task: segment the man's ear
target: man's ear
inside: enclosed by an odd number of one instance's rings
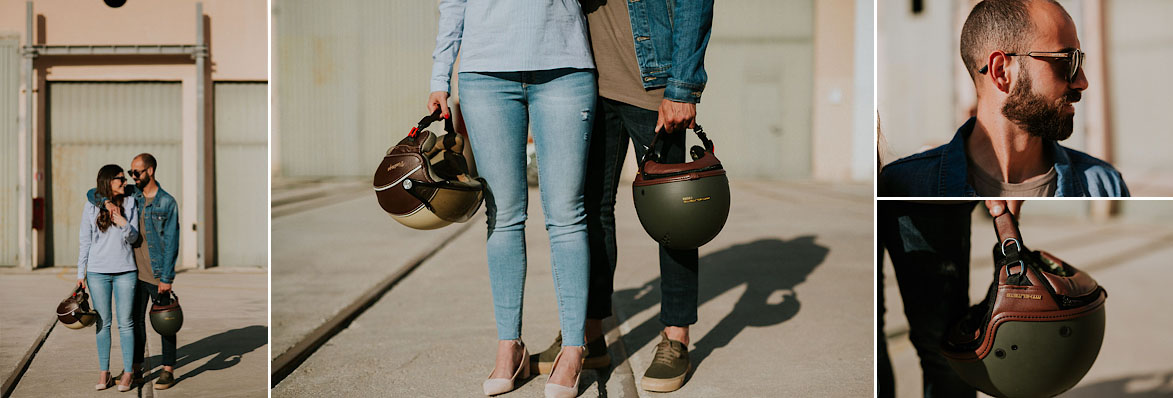
[[[1000,91],[1005,93],[1009,93],[1010,89],[1011,78],[1009,68],[1009,63],[1010,57],[1001,51],[995,51],[988,56],[988,70],[985,77]]]

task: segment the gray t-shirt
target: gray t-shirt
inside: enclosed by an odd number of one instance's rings
[[[999,177],[992,176],[982,170],[971,161],[968,168],[969,182],[980,197],[1053,197],[1057,190],[1057,170],[1053,167],[1042,175],[1034,177],[1019,183],[1010,183],[1002,181]]]
[[[599,96],[646,109],[657,111],[663,98],[664,88],[645,90],[636,57],[632,30],[626,1],[606,0],[582,0],[582,8],[587,17],[589,28],[591,46],[598,74]]]

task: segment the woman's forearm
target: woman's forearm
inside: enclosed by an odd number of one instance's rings
[[[430,84],[430,92],[441,91],[448,92],[450,88],[451,73],[459,50],[463,34],[466,0],[442,0],[439,5],[440,14],[435,49],[433,53],[433,63]]]

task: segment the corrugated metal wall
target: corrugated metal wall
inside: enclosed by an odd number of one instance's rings
[[[51,211],[49,222],[51,229],[52,265],[77,265],[79,224],[87,190],[95,186],[96,173],[103,164],[118,164],[127,170],[135,155],[144,152],[152,153],[158,161],[157,178],[163,188],[182,204],[181,180],[182,102],[180,83],[143,82],[94,83],[49,82],[48,133],[52,152],[50,157]]]
[[[323,2],[303,0],[274,0],[275,137],[280,175],[295,177],[332,176],[368,176],[387,148],[423,115],[438,17],[435,1],[401,2],[362,0]],[[725,153],[739,154],[722,158],[731,175],[755,178],[805,178],[811,175],[811,134],[813,1],[742,0],[719,4],[706,62],[710,80],[699,111],[700,119]],[[752,14],[730,12],[739,9],[754,9]],[[850,156],[846,149],[836,156]]]
[[[814,1],[741,0],[716,4],[712,34],[705,60],[705,68],[709,78],[698,112],[698,120],[717,145],[719,156],[731,177],[772,179],[783,178],[805,178],[811,176],[812,142],[813,61]],[[840,156],[846,161],[850,156],[850,148],[844,148],[841,153],[824,155]],[[740,13],[733,10],[755,10],[751,13]],[[690,136],[690,143],[697,141]]]
[[[346,1],[276,0],[273,4],[273,36],[275,115],[274,134],[280,172],[287,176],[369,176],[389,146],[393,145],[424,114],[438,12],[435,1],[350,0]]]
[[[0,37],[0,266],[10,266],[17,265],[19,253],[18,238],[18,200],[19,196],[18,187],[21,176],[18,172],[18,137],[20,133],[18,123],[20,74],[21,58],[19,52],[19,42],[17,38],[7,37]]]
[[[216,82],[214,86],[215,128],[217,262],[218,266],[267,266],[268,211],[267,116],[267,83],[242,83]]]

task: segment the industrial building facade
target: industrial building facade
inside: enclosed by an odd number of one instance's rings
[[[113,8],[100,1],[34,0],[0,3],[0,212],[0,266],[40,267],[77,265],[78,231],[86,191],[94,186],[96,173],[102,165],[113,163],[126,168],[137,153],[150,152],[158,159],[157,180],[179,202],[180,248],[178,267],[241,266],[267,266],[267,95],[268,91],[266,2],[262,0],[236,1],[130,1]]]

